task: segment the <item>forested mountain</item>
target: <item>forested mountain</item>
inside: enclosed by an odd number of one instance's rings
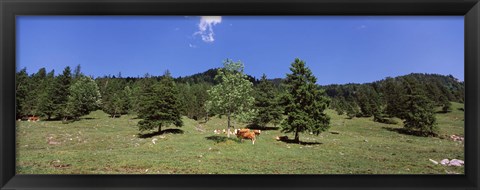
[[[215,77],[218,73],[219,68],[213,68],[201,73],[194,74],[189,76],[175,78],[175,82],[184,83],[188,83],[192,84],[203,83],[215,84],[219,81],[215,81]],[[246,76],[249,81],[255,84],[258,84],[259,80],[252,76],[248,75]]]
[[[332,100],[330,108],[335,109],[340,114],[346,113],[351,117],[364,117],[375,116],[375,119],[381,120],[383,116],[394,117],[401,117],[405,114],[400,110],[404,110],[405,102],[408,97],[408,92],[414,88],[420,96],[425,97],[434,106],[441,106],[444,113],[450,111],[450,101],[464,103],[464,83],[450,75],[446,76],[437,74],[427,74],[413,73],[408,75],[400,76],[392,78],[390,77],[377,81],[371,83],[357,84],[332,85],[320,86]]]

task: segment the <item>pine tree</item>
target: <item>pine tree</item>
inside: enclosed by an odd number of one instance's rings
[[[142,86],[142,90],[139,103],[138,117],[143,119],[137,123],[140,131],[149,130],[158,127],[158,132],[160,133],[163,126],[167,127],[173,124],[177,127],[183,126],[183,122],[181,119],[180,107],[178,98],[178,92],[174,82],[172,78],[168,72],[167,72],[158,83],[150,78],[145,79],[144,86]]]
[[[180,94],[179,95],[179,101],[180,109],[181,113],[189,118],[194,118],[195,114],[195,104],[196,98],[194,95],[193,90],[193,86],[188,83],[184,84],[178,84],[177,86],[179,90]]]
[[[41,92],[45,90],[44,88],[46,76],[46,72],[45,68],[40,68],[37,73],[31,75],[30,79],[28,81],[27,86],[28,90],[26,95],[26,99],[24,101],[23,107],[27,115],[37,115],[37,116],[41,114],[39,110],[39,94],[41,94]]]
[[[52,100],[53,101],[54,109],[55,111],[53,115],[55,115],[57,119],[61,119],[65,118],[66,114],[65,109],[67,105],[68,97],[70,92],[69,89],[71,85],[72,81],[72,79],[70,67],[67,66],[64,70],[62,74],[56,77],[55,81],[54,96]]]
[[[83,75],[81,71],[81,67],[79,63],[75,68],[73,72],[73,80],[79,79],[82,75]]]
[[[357,101],[360,108],[361,114],[363,117],[378,116],[380,112],[380,108],[379,101],[380,103],[380,98],[378,94],[374,89],[374,88],[368,85],[362,85],[356,94],[357,96]]]
[[[253,86],[252,82],[249,81],[243,71],[244,67],[241,62],[234,62],[227,59],[224,63],[224,68],[219,70],[216,79],[220,82],[208,91],[209,100],[206,106],[209,113],[213,112],[218,114],[227,116],[227,130],[230,132],[231,122],[232,118],[235,118],[245,122],[254,117],[255,113],[254,109],[252,109],[255,101],[254,97],[252,96]],[[226,133],[228,137],[230,137],[230,133]]]
[[[122,114],[127,114],[131,112],[132,106],[132,93],[133,93],[129,85],[125,86],[122,92],[122,96],[121,99],[123,108],[122,110]]]
[[[403,111],[404,127],[408,130],[412,132],[418,132],[424,136],[436,136],[438,132],[438,127],[436,121],[435,113],[434,109],[433,104],[426,96],[424,91],[419,85],[417,80],[413,78],[406,78],[403,83],[406,93],[405,100],[403,103],[405,106],[405,110]]]
[[[297,58],[292,64],[290,69],[292,73],[287,75],[286,83],[288,92],[285,97],[287,104],[285,111],[287,118],[282,124],[282,132],[291,133],[295,133],[294,142],[300,142],[299,137],[299,132],[310,132],[317,135],[329,128],[330,118],[323,112],[328,106],[329,102],[328,98],[324,95],[324,91],[317,88],[316,82],[316,78],[312,73],[310,69],[306,67],[304,61]]]
[[[355,103],[357,102],[352,101],[348,101],[346,105],[346,111],[345,111],[349,119],[352,119],[358,115],[359,115],[360,111],[360,110],[357,104]]]
[[[26,115],[27,114],[26,107],[29,106],[25,104],[25,101],[28,95],[29,91],[29,77],[27,71],[26,73],[26,68],[23,68],[23,69],[16,73],[16,118],[19,119]]]
[[[201,83],[199,84],[193,85],[191,88],[191,94],[192,92],[194,98],[192,99],[194,100],[193,105],[193,116],[192,118],[196,120],[200,120],[202,118],[206,119],[208,117],[207,115],[207,111],[205,105],[205,104],[208,99],[208,95],[207,91],[210,89],[210,85],[209,85],[205,83]]]
[[[129,102],[129,98],[131,98],[126,94],[125,93],[125,83],[122,79],[118,78],[107,78],[103,86],[104,92],[102,95],[102,107],[103,111],[110,115],[110,117],[114,118],[121,115],[121,114],[126,113],[126,106]]]
[[[452,104],[451,103],[448,99],[447,97],[443,96],[441,96],[440,100],[440,104],[442,107],[442,112],[445,113],[451,112],[452,108],[451,107]]]
[[[273,84],[268,81],[265,74],[263,74],[259,84],[258,85],[256,90],[255,103],[255,108],[258,112],[257,116],[253,120],[255,124],[263,127],[270,122],[277,120],[281,118],[282,112],[281,108],[278,105],[276,101],[276,97],[274,93],[274,89]]]
[[[385,81],[384,91],[383,92],[386,104],[385,113],[390,116],[393,117],[400,117],[404,114],[402,112],[404,104],[402,104],[403,100],[403,95],[404,93],[402,88],[400,84],[394,79],[389,77]]]
[[[46,78],[42,86],[43,90],[39,93],[39,98],[38,109],[39,113],[43,116],[46,116],[49,121],[55,112],[55,106],[53,101],[55,97],[54,91],[56,86],[55,85],[55,81],[54,70],[52,70],[52,71],[48,73]]]

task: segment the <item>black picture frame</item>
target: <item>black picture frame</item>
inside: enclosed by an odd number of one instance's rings
[[[105,0],[101,1],[79,0],[0,0],[0,18],[1,22],[0,49],[1,62],[0,67],[0,170],[0,189],[7,189],[200,189],[429,189],[465,189],[470,190],[479,189],[479,136],[479,88],[480,72],[479,68],[480,42],[480,4],[478,0]],[[15,175],[15,70],[15,17],[19,15],[414,15],[465,15],[465,137],[465,175]]]

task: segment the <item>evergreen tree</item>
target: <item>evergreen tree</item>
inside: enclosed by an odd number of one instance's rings
[[[244,67],[241,62],[234,62],[228,59],[224,63],[224,68],[219,70],[216,79],[220,82],[209,90],[208,91],[209,101],[207,101],[207,108],[208,112],[213,112],[222,115],[226,115],[228,120],[227,129],[230,132],[231,123],[232,117],[240,120],[247,121],[254,117],[255,111],[252,109],[255,101],[254,97],[252,96],[253,84],[248,80],[243,72]],[[228,138],[231,133],[227,133]]]
[[[86,115],[95,110],[99,108],[101,104],[101,97],[99,89],[96,83],[92,78],[84,76],[79,76],[76,80],[76,82],[72,84],[69,88],[69,93],[65,109],[64,110],[64,120],[71,118],[78,120],[80,116]]]
[[[68,114],[64,111],[67,105],[68,97],[70,93],[69,89],[71,85],[72,81],[72,79],[70,67],[67,66],[64,70],[61,75],[57,76],[55,80],[54,96],[52,100],[53,101],[54,109],[55,110],[54,114],[58,119],[63,118]]]
[[[329,128],[330,118],[323,111],[328,107],[329,101],[325,95],[324,97],[324,91],[317,89],[316,82],[316,78],[312,73],[310,69],[306,67],[304,62],[297,58],[296,58],[289,70],[293,73],[287,74],[287,78],[285,82],[288,88],[285,98],[287,103],[285,110],[285,114],[287,115],[287,119],[282,124],[282,132],[291,133],[295,134],[294,140],[299,143],[299,132],[311,132],[314,134],[318,135]]]
[[[45,68],[40,68],[37,73],[31,75],[30,79],[28,81],[27,86],[28,90],[24,102],[23,106],[24,110],[26,113],[26,115],[40,115],[39,106],[39,94],[46,89],[44,89],[44,82],[46,78],[46,72]]]
[[[202,118],[207,119],[207,111],[205,106],[206,102],[208,99],[208,95],[207,91],[211,88],[208,84],[204,83],[200,83],[200,84],[193,85],[191,88],[191,94],[192,92],[194,98],[193,107],[194,111],[193,112],[193,119],[198,120]]]
[[[79,79],[83,75],[81,71],[81,67],[79,63],[75,68],[73,72],[73,80]]]
[[[125,81],[119,78],[108,78],[105,82],[103,86],[104,92],[102,95],[102,108],[104,112],[110,115],[110,117],[114,118],[123,114],[127,112],[126,108],[129,106],[125,105],[129,103],[130,95],[125,94]]]
[[[357,101],[360,108],[361,114],[363,117],[378,116],[380,113],[380,107],[379,102],[380,104],[380,98],[378,94],[374,89],[374,88],[368,85],[361,85],[357,94]]]
[[[448,99],[447,97],[443,96],[441,96],[440,101],[440,103],[442,107],[442,112],[445,113],[451,112],[452,108],[451,107],[451,103]]]
[[[403,89],[402,89],[400,84],[394,79],[389,77],[385,81],[384,92],[384,96],[386,104],[385,113],[390,116],[393,117],[401,117],[404,104],[402,104],[403,100],[403,93],[404,95]]]
[[[181,113],[189,118],[193,118],[195,114],[195,102],[196,98],[193,93],[192,87],[193,86],[188,83],[184,84],[179,84],[177,85],[179,92],[182,92],[179,95],[180,109]]]
[[[407,78],[403,81],[405,89],[406,95],[404,104],[406,109],[403,111],[404,127],[408,130],[412,132],[418,132],[424,136],[436,136],[438,132],[438,127],[436,121],[435,113],[434,109],[433,104],[426,96],[424,91],[419,85],[417,80],[413,78]]]
[[[172,78],[168,72],[167,72],[158,83],[150,78],[145,79],[144,85],[142,88],[142,92],[140,98],[139,105],[139,110],[138,117],[143,119],[137,123],[140,131],[149,130],[158,127],[158,132],[161,132],[161,128],[164,126],[167,127],[173,124],[177,127],[183,126],[183,122],[181,118],[180,108],[177,89],[174,82]]]
[[[38,110],[41,116],[46,116],[49,121],[55,112],[55,105],[53,101],[55,97],[55,81],[54,70],[52,70],[52,71],[48,73],[46,78],[44,82],[43,83],[41,92],[39,92],[38,103]]]
[[[125,86],[122,92],[122,97],[121,97],[123,109],[122,110],[122,114],[127,114],[131,112],[132,106],[132,95],[133,93],[129,85]]]
[[[265,127],[265,125],[272,121],[277,120],[281,118],[282,112],[281,108],[278,105],[276,101],[276,97],[274,93],[274,89],[273,84],[268,81],[265,74],[263,74],[259,84],[258,85],[256,90],[255,103],[255,108],[258,112],[257,116],[253,120],[255,124]]]
[[[360,111],[360,110],[357,104],[355,103],[357,102],[352,101],[348,101],[346,105],[346,109],[345,111],[349,119],[352,119],[358,115],[359,115]]]
[[[23,68],[23,69],[16,73],[16,118],[19,119],[28,114],[26,110],[28,105],[26,105],[25,101],[28,95],[29,91],[29,77],[27,71],[26,73],[26,68]]]

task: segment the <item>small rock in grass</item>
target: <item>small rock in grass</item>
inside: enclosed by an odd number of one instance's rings
[[[436,165],[438,164],[438,162],[434,160],[430,159],[428,160],[430,161]]]
[[[456,159],[452,159],[448,164],[448,166],[460,166],[464,165],[464,161]]]
[[[449,160],[448,159],[444,159],[440,161],[440,164],[445,166],[446,165],[450,164],[449,163]]]

